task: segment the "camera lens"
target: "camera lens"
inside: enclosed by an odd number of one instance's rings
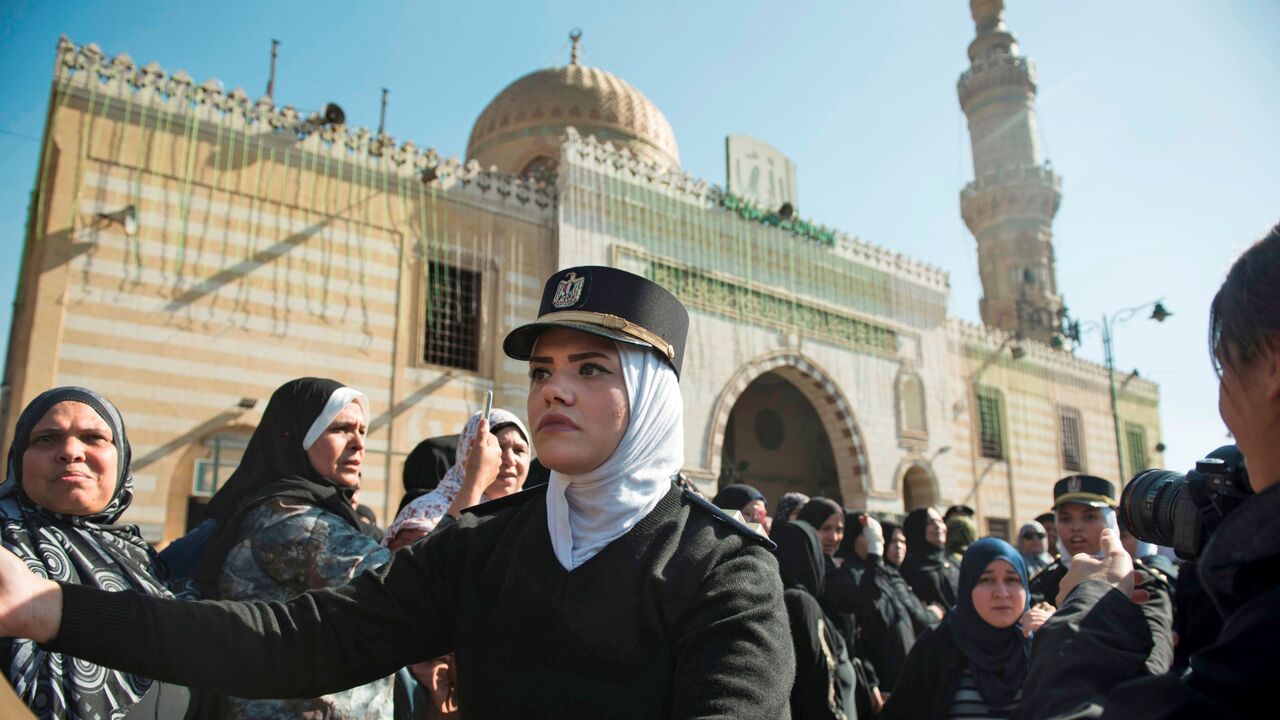
[[[1187,484],[1186,477],[1182,474],[1166,470],[1148,470],[1135,477],[1124,489],[1120,504],[1120,509],[1124,522],[1130,533],[1142,541],[1171,547],[1175,546],[1175,520],[1180,502],[1190,504],[1190,499],[1186,495]]]

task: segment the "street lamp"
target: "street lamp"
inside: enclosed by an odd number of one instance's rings
[[[1115,373],[1115,365],[1113,347],[1113,330],[1116,325],[1129,321],[1140,312],[1148,308],[1153,308],[1148,319],[1158,322],[1162,322],[1173,314],[1163,304],[1163,298],[1120,310],[1109,315],[1104,314],[1100,322],[1086,321],[1082,324],[1086,329],[1095,328],[1100,330],[1103,342],[1105,365],[1107,369],[1112,413],[1119,471],[1119,479],[1122,486],[1127,483],[1121,430],[1117,399],[1118,395]],[[1079,344],[1081,323],[1077,321],[1070,324],[1070,331],[1065,335],[1074,342]],[[1136,373],[1129,378],[1136,377]]]

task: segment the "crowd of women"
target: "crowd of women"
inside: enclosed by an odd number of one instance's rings
[[[1006,718],[1014,708],[1029,665],[1032,634],[1053,614],[1050,606],[1032,608],[1024,555],[1002,539],[987,538],[957,546],[948,544],[948,524],[935,508],[918,508],[907,515],[902,525],[881,522],[866,512],[847,510],[831,499],[789,493],[780,498],[768,523],[776,551],[796,660],[796,675],[790,698],[791,718],[844,718],[877,716],[887,718]],[[732,485],[722,489],[712,502],[748,517],[764,496],[749,485]],[[960,563],[950,561],[946,548],[960,549]]]
[[[1240,258],[1215,302],[1212,346],[1222,380],[1222,414],[1248,460],[1257,497],[1226,521],[1200,560],[1202,588],[1223,617],[1179,675],[1171,674],[1170,614],[1148,575],[1138,587],[1115,520],[1114,489],[1103,479],[1075,476],[1055,485],[1055,513],[1021,528],[1016,549],[1000,538],[978,538],[964,508],[911,510],[900,526],[824,498],[786,493],[769,515],[766,498],[748,485],[730,485],[708,502],[680,478],[684,433],[680,378],[689,316],[672,294],[644,278],[606,267],[573,267],[549,278],[537,319],[506,336],[505,353],[529,364],[528,427],[506,409],[472,416],[452,442],[427,441],[406,461],[406,500],[384,533],[362,521],[357,500],[371,410],[364,394],[333,380],[300,377],[275,390],[234,474],[212,499],[206,524],[159,555],[121,517],[134,497],[125,419],[108,399],[86,388],[56,387],[31,400],[16,421],[0,503],[0,654],[9,683],[37,717],[390,718],[394,717],[973,718],[1094,716],[1123,706],[1126,717],[1174,717],[1190,708],[1231,717],[1277,665],[1260,644],[1277,639],[1274,523],[1265,524],[1280,478],[1273,427],[1280,426],[1280,233],[1279,228]],[[1244,670],[1227,651],[1253,648],[1254,665]],[[1048,555],[1053,528],[1062,556]]]

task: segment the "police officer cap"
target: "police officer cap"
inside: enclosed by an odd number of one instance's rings
[[[546,283],[537,319],[533,322],[514,329],[506,336],[503,346],[505,354],[514,359],[529,360],[538,335],[549,328],[564,327],[626,343],[652,348],[671,364],[678,377],[681,370],[688,327],[688,312],[678,299],[663,287],[643,277],[615,268],[600,266],[581,266],[562,270],[554,274]]]
[[[1073,503],[1082,504],[1094,507],[1116,507],[1117,503],[1116,490],[1114,484],[1109,481],[1099,477],[1088,475],[1077,474],[1065,477],[1055,483],[1054,490],[1054,510],[1066,503]]]

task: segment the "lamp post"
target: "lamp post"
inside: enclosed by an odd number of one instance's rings
[[[1110,405],[1112,414],[1119,472],[1119,480],[1122,487],[1126,484],[1126,475],[1120,419],[1118,412],[1118,393],[1115,378],[1115,365],[1113,343],[1113,331],[1116,325],[1129,321],[1138,313],[1149,307],[1153,309],[1149,319],[1162,322],[1173,314],[1164,307],[1163,298],[1116,311],[1110,315],[1104,314],[1099,322],[1085,321],[1085,328],[1095,327],[1101,331],[1103,343],[1105,364],[1107,371],[1110,396]],[[1081,326],[1079,322],[1071,324],[1070,332],[1067,336],[1075,342],[1079,343]]]

